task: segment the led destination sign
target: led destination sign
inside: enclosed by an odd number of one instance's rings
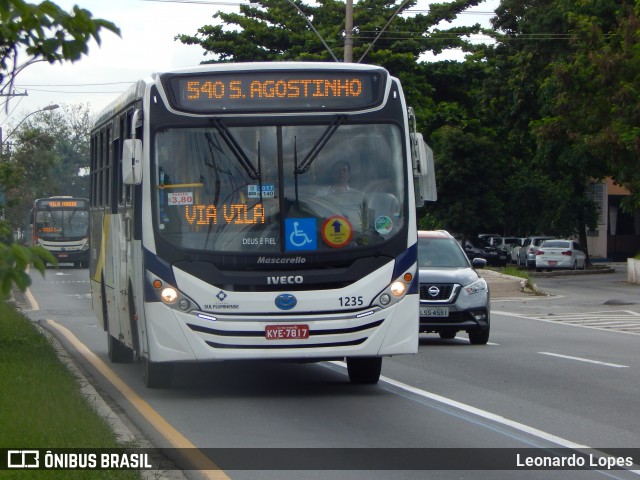
[[[39,202],[40,208],[46,207],[51,208],[82,208],[80,209],[88,208],[87,202],[84,200],[43,200]]]
[[[342,110],[371,107],[380,103],[384,92],[383,71],[362,72],[358,71],[274,72],[242,72],[199,75],[177,75],[167,78],[175,107],[181,110],[200,112],[239,111],[290,111],[335,109]]]

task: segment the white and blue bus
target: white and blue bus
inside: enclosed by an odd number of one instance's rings
[[[410,133],[410,115],[399,81],[382,68],[357,64],[305,63],[212,64],[156,74],[138,82],[99,115],[91,135],[91,284],[93,309],[108,335],[109,358],[114,362],[141,361],[147,387],[170,386],[176,363],[245,360],[323,361],[345,359],[351,383],[377,383],[383,356],[416,353],[418,346],[418,285],[416,261],[416,205],[429,195],[428,183],[421,187],[414,179],[434,174],[428,166],[428,148],[419,135]]]

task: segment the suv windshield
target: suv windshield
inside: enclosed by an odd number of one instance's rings
[[[257,251],[261,253],[330,250],[374,245],[385,241],[397,233],[404,224],[404,171],[400,130],[395,125],[338,125],[334,122],[322,125],[260,126],[226,127],[220,124],[205,128],[175,128],[160,130],[155,137],[155,224],[158,234],[177,248],[220,252]]]
[[[442,268],[470,268],[469,263],[466,256],[455,239],[437,238],[418,238],[418,267],[423,268],[435,267]]]

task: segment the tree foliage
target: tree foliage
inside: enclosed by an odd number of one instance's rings
[[[50,63],[79,60],[82,56],[87,54],[89,41],[93,39],[100,45],[100,33],[103,28],[119,35],[119,29],[111,22],[101,19],[95,19],[88,10],[75,6],[70,14],[51,1],[44,1],[38,4],[29,3],[23,0],[0,0],[0,94],[7,87],[12,85],[17,74],[27,66],[38,61],[46,61]],[[21,63],[21,54],[27,58]]]
[[[89,186],[88,177],[85,173],[89,166],[90,146],[89,134],[92,122],[92,114],[87,105],[63,106],[59,110],[39,112],[21,125],[12,136],[13,141],[5,155],[5,162],[7,173],[11,172],[12,178],[21,180],[7,183],[0,181],[0,185],[4,185],[5,200],[8,207],[5,218],[14,230],[21,228],[25,220],[25,215],[30,209],[35,199],[57,195],[66,195],[89,198]]]
[[[334,0],[321,0],[311,7],[298,0],[261,0],[249,5],[241,5],[239,13],[217,12],[213,17],[217,24],[203,26],[194,34],[180,34],[175,38],[185,44],[201,46],[208,61],[271,61],[282,60],[333,61],[332,54],[323,46],[323,40],[338,60],[344,57],[345,3]],[[451,21],[460,12],[471,6],[479,4],[481,0],[458,0],[449,3],[431,4],[429,15],[400,16],[404,12],[415,5],[415,0],[399,3],[393,0],[364,0],[358,3],[353,13],[354,61],[362,60],[367,63],[378,63],[383,59],[386,66],[393,63],[393,57],[401,65],[409,61],[415,64],[424,52],[436,52],[461,45],[458,36],[438,36],[439,30],[435,29],[432,36],[426,33],[443,20]],[[394,14],[393,21],[370,49],[377,36]],[[312,23],[321,38],[312,31],[308,22]],[[478,29],[466,29],[471,32]]]

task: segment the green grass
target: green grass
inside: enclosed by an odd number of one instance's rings
[[[0,448],[22,449],[37,448],[113,448],[120,447],[110,426],[89,404],[80,392],[76,379],[59,360],[47,337],[39,333],[30,321],[16,312],[10,304],[0,301]],[[31,479],[139,479],[139,472],[122,470],[40,471],[8,470],[0,472],[1,479]]]
[[[508,275],[512,276],[519,277],[529,280],[529,276],[526,270],[523,270],[516,266],[512,265],[508,265],[497,270],[500,271],[498,272]]]

